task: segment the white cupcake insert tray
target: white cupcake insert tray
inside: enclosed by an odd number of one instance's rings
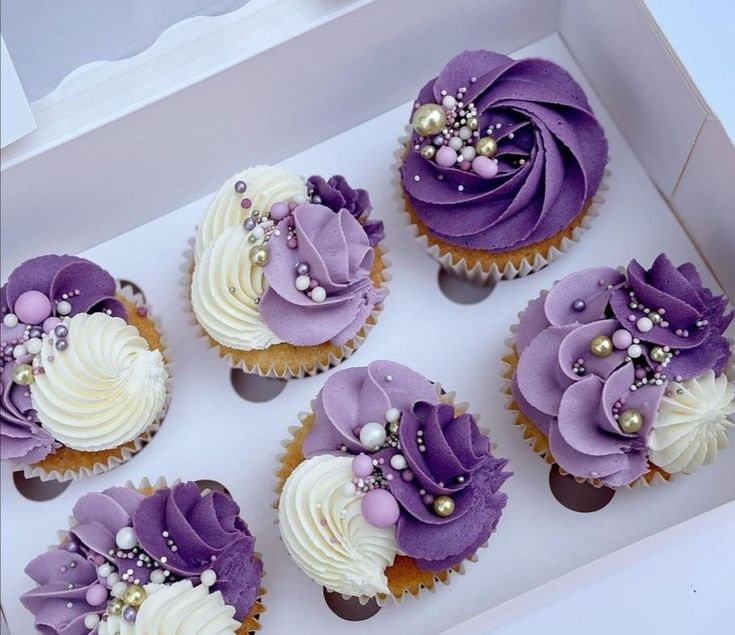
[[[503,487],[510,500],[495,535],[462,575],[417,601],[407,598],[399,605],[389,603],[369,621],[348,624],[329,612],[320,588],[297,570],[280,541],[272,507],[275,459],[299,411],[305,410],[330,373],[291,382],[270,400],[258,402],[263,393],[237,374],[232,382],[230,369],[191,327],[180,296],[181,255],[212,194],[191,202],[80,253],[140,287],[162,322],[169,342],[175,377],[170,412],[153,440],[138,456],[111,472],[73,483],[57,497],[43,502],[28,500],[17,491],[9,465],[2,467],[0,531],[2,606],[12,635],[32,633],[32,620],[17,598],[33,584],[22,571],[27,562],[55,541],[57,529],[65,528],[72,506],[82,494],[146,477],[189,480],[216,479],[231,491],[256,537],[265,564],[268,591],[262,633],[282,634],[308,631],[330,634],[440,633],[469,619],[465,633],[479,634],[492,619],[493,608],[646,537],[654,549],[656,533],[735,500],[735,448],[720,451],[716,463],[666,485],[618,492],[609,505],[594,514],[574,513],[556,502],[548,487],[549,467],[528,448],[505,405],[500,375],[509,329],[530,298],[563,276],[586,266],[625,264],[634,256],[647,266],[664,249],[675,262],[693,261],[707,284],[719,290],[715,273],[727,285],[732,274],[715,245],[706,263],[672,211],[667,166],[651,169],[651,151],[633,150],[605,107],[609,107],[630,133],[631,127],[621,112],[620,98],[601,100],[574,59],[586,51],[584,25],[570,26],[572,1],[558,19],[571,51],[556,33],[537,40],[514,53],[519,56],[543,56],[562,64],[582,83],[609,137],[611,178],[599,216],[581,242],[546,269],[522,279],[498,282],[488,296],[438,275],[438,265],[422,252],[406,227],[390,170],[397,137],[402,134],[411,103],[388,109],[394,94],[385,98],[386,112],[284,160],[283,165],[304,175],[343,173],[353,185],[369,189],[376,217],[385,221],[393,278],[384,310],[367,340],[342,367],[365,365],[373,359],[392,359],[408,365],[446,387],[482,415],[482,425],[490,428],[497,454],[508,457],[515,475]],[[403,74],[402,99],[412,96],[428,76]],[[244,152],[240,161],[215,180],[263,158]],[[10,250],[15,262],[3,262],[3,278],[25,253]],[[493,47],[493,40],[471,35],[469,45]],[[464,305],[449,299],[442,289],[454,298],[481,301]],[[339,94],[326,98],[339,113]],[[694,233],[701,248],[707,248],[706,235]],[[65,242],[60,239],[48,250],[65,250]],[[177,180],[168,166],[166,174],[175,189]],[[473,8],[485,3],[466,1],[458,4]],[[489,610],[488,619],[470,619]],[[16,231],[9,221],[2,234]],[[266,391],[278,392],[272,379]],[[621,2],[633,12],[638,4]],[[594,62],[585,69],[594,77]],[[709,187],[702,174],[701,189]],[[158,164],[147,167],[155,175]],[[528,0],[526,10],[538,3]]]

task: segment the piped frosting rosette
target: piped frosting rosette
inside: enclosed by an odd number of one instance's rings
[[[573,244],[585,229],[593,200],[603,180],[608,154],[606,138],[581,88],[567,72],[550,61],[538,59],[514,60],[506,56],[481,49],[458,54],[419,92],[411,117],[411,131],[401,156],[400,182],[410,220],[424,246],[445,266],[478,282],[523,275],[539,269]]]
[[[74,505],[70,531],[63,532],[60,544],[30,562],[25,570],[38,586],[21,596],[21,603],[33,614],[36,629],[49,635],[89,634],[120,635],[186,633],[192,635],[243,635],[259,630],[259,615],[263,612],[261,579],[263,574],[262,562],[254,550],[254,539],[241,517],[238,505],[226,494],[199,489],[195,482],[179,483],[168,488],[163,480],[153,487],[146,480],[140,488],[116,487],[85,495]]]
[[[379,245],[384,236],[382,222],[369,220],[371,204],[366,190],[353,189],[341,175],[328,180],[315,176],[305,180],[279,167],[259,166],[245,170],[228,180],[210,205],[197,232],[187,284],[193,314],[213,346],[243,370],[269,376],[296,377],[314,374],[340,362],[358,347],[376,321],[387,291],[387,262]]]
[[[725,448],[735,409],[735,387],[724,373],[732,352],[724,334],[734,315],[727,311],[727,299],[704,287],[694,265],[687,263],[677,267],[662,253],[646,271],[635,259],[622,271],[606,267],[586,269],[566,277],[533,301],[519,316],[512,353],[507,356],[510,404],[534,449],[569,474],[600,486],[618,487],[652,483],[678,473],[689,473],[714,460],[718,449]]]
[[[389,595],[399,600],[407,593],[413,595],[447,581],[450,570],[463,572],[463,561],[471,559],[496,528],[507,498],[499,489],[511,473],[504,471],[507,461],[491,454],[489,438],[479,430],[474,416],[452,403],[452,398],[416,372],[395,362],[377,361],[365,367],[347,369],[331,375],[313,403],[313,413],[302,416],[302,426],[293,430],[294,438],[286,444],[286,452],[280,459],[277,512],[282,539],[293,560],[308,576],[332,592],[384,602]]]
[[[141,449],[159,426],[169,401],[170,384],[160,331],[141,296],[133,293],[128,287],[120,288],[110,274],[90,261],[73,256],[48,255],[32,259],[16,268],[0,291],[2,317],[0,373],[0,456],[23,468],[27,475],[62,480],[98,473],[119,465]]]

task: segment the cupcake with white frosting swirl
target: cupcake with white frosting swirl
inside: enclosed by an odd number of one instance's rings
[[[71,527],[59,545],[33,559],[25,569],[37,585],[21,597],[21,602],[33,615],[36,629],[49,635],[72,633],[95,633],[99,635],[170,635],[175,632],[193,635],[249,635],[260,629],[259,616],[263,612],[262,561],[254,551],[255,540],[241,517],[238,505],[225,492],[201,490],[195,482],[177,483],[170,487],[162,480],[152,486],[146,479],[139,487],[115,487],[83,496],[74,507]]]
[[[107,271],[89,261],[78,257],[49,255],[28,260],[14,270],[0,292],[2,323],[0,327],[0,382],[2,389],[0,396],[0,455],[30,476],[66,480],[111,469],[134,455],[149,441],[162,421],[169,399],[170,381],[160,331],[141,295],[133,292],[130,287],[120,287]]]
[[[315,374],[344,360],[362,343],[378,316],[387,292],[387,262],[379,245],[384,236],[382,222],[369,220],[371,206],[367,191],[352,188],[343,177],[303,179],[279,167],[256,166],[229,178],[210,204],[196,233],[187,284],[193,316],[212,346],[235,367],[262,375],[289,378]]]
[[[294,430],[278,470],[278,521],[283,542],[298,568],[327,590],[364,599],[375,598],[380,605],[390,597],[400,600],[404,594],[416,595],[423,589],[432,589],[439,583],[447,583],[451,571],[459,572],[480,547],[485,546],[498,525],[507,497],[499,490],[510,474],[504,470],[507,461],[492,455],[489,438],[478,427],[476,419],[437,386],[405,366],[390,361],[376,361],[367,366],[342,370],[330,377],[312,404],[312,413],[301,413],[302,426]]]

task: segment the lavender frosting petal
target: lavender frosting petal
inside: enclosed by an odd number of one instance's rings
[[[264,270],[269,287],[263,296],[259,305],[260,315],[273,332],[287,342],[301,346],[320,344],[329,341],[339,346],[354,337],[375,305],[383,301],[385,293],[373,286],[369,275],[375,254],[362,227],[346,209],[334,214],[327,206],[307,204],[298,207],[293,213],[298,241],[296,250],[287,246],[287,219],[278,224],[282,234],[270,241],[271,257]],[[295,287],[295,267],[298,262],[306,262],[310,267],[310,274],[326,292],[326,299],[319,304]]]
[[[475,104],[482,135],[490,126],[497,145],[498,175],[485,179],[471,171],[462,171],[458,166],[446,167],[422,158],[419,151],[423,141],[416,133],[412,135],[401,171],[402,185],[415,212],[433,234],[460,246],[490,250],[508,250],[544,240],[569,224],[599,187],[607,157],[607,142],[583,92],[569,74],[550,61],[530,59],[518,61],[487,51],[465,51],[450,61],[438,76],[420,91],[418,103],[441,103],[444,95],[455,95],[460,88],[467,88],[461,101]]]

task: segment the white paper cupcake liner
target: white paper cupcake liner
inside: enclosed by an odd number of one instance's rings
[[[456,276],[478,285],[490,285],[502,279],[508,280],[529,275],[542,269],[565,253],[574,245],[580,241],[582,236],[589,230],[593,221],[599,214],[600,208],[605,201],[604,194],[609,188],[608,182],[611,172],[607,167],[604,171],[603,178],[579,225],[572,231],[571,238],[564,236],[557,247],[553,245],[546,249],[545,253],[537,253],[532,260],[524,257],[517,268],[511,261],[500,267],[494,262],[488,270],[484,270],[479,262],[472,266],[463,258],[459,258],[457,262],[452,262],[452,253],[442,253],[440,246],[430,244],[429,236],[422,233],[405,208],[404,193],[400,176],[400,169],[411,137],[412,127],[406,124],[404,134],[399,139],[399,145],[394,153],[393,176],[395,199],[414,238],[423,249],[446,270],[450,271]],[[608,156],[607,166],[610,160]]]
[[[670,474],[667,480],[659,471],[651,471],[649,478],[644,475],[626,485],[616,487],[604,484],[600,479],[584,478],[571,474],[558,465],[547,448],[537,450],[534,448],[536,437],[534,433],[528,430],[528,426],[520,421],[519,416],[523,414],[515,405],[512,395],[512,378],[516,368],[507,361],[508,356],[516,355],[516,335],[518,327],[518,322],[510,326],[511,337],[505,340],[507,351],[503,356],[502,362],[503,367],[500,374],[503,381],[501,390],[505,399],[505,409],[513,413],[514,419],[513,424],[523,430],[524,438],[536,454],[541,457],[550,465],[556,465],[562,475],[571,475],[579,484],[588,483],[598,488],[603,487],[609,487],[613,489],[634,489],[652,487],[661,483],[670,483],[678,474]],[[542,289],[538,297],[542,297],[549,293],[549,289]],[[520,311],[517,316],[519,320],[524,311]],[[533,300],[538,298],[533,298],[527,305],[525,311]],[[539,433],[543,434],[539,429]]]
[[[162,354],[167,377],[165,384],[165,397],[162,409],[146,430],[132,440],[133,447],[123,447],[118,456],[112,456],[104,463],[95,463],[91,468],[85,466],[78,469],[67,469],[62,472],[58,470],[47,470],[37,464],[18,465],[13,471],[22,471],[25,478],[39,478],[43,481],[56,480],[62,482],[93,476],[112,470],[130,459],[143,449],[146,444],[150,441],[163,423],[170,404],[173,387],[173,375],[170,351],[165,333],[161,326],[161,319],[151,309],[141,294],[136,292],[128,285],[121,285],[118,280],[116,295],[120,295],[137,306],[144,306],[148,311],[146,317],[151,320],[160,339],[162,347]]]
[[[360,347],[376,324],[379,316],[383,311],[385,299],[380,303],[375,305],[365,322],[356,335],[339,348],[339,354],[330,353],[325,363],[313,358],[311,367],[303,364],[296,368],[289,367],[280,370],[273,365],[264,368],[259,364],[248,365],[244,360],[235,360],[229,348],[216,342],[199,322],[194,313],[191,301],[191,286],[193,271],[195,238],[189,238],[188,246],[183,255],[183,263],[180,269],[182,273],[180,280],[181,291],[180,296],[186,308],[187,322],[196,329],[198,334],[207,341],[209,348],[218,350],[220,356],[227,360],[231,368],[239,368],[244,372],[270,378],[285,379],[297,379],[316,375],[338,365],[347,359]],[[383,264],[381,288],[387,298],[390,293],[390,284],[392,277],[390,270],[392,263],[388,257],[388,247],[380,243],[375,248],[381,258]]]
[[[372,600],[376,601],[379,606],[383,607],[392,599],[394,603],[401,604],[406,597],[418,598],[424,590],[434,594],[439,585],[448,586],[455,575],[464,575],[466,571],[465,564],[469,562],[478,562],[480,550],[488,546],[489,537],[472,555],[466,558],[455,567],[441,571],[442,577],[434,575],[430,586],[421,584],[415,594],[407,588],[399,597],[393,594],[358,597],[360,604],[366,604]],[[276,482],[274,489],[275,497],[272,506],[277,512],[279,504],[281,491],[286,479],[281,480],[281,472],[287,455],[287,451],[291,444],[297,442],[296,435],[310,418],[314,416],[315,398],[310,403],[311,410],[298,412],[299,425],[295,425],[288,428],[289,437],[281,441],[281,445],[284,451],[276,456],[277,467],[273,472]],[[440,383],[434,383],[439,398],[442,402],[452,404],[459,415],[469,410],[469,402],[456,402],[456,395],[454,391],[443,392]],[[489,436],[489,431],[484,427],[479,425],[480,415],[472,413],[483,435]],[[346,600],[352,597],[332,590]],[[491,444],[491,450],[495,450],[495,444]],[[274,524],[279,524],[276,516]],[[490,534],[496,533],[495,527]],[[319,584],[313,580],[314,584]],[[309,577],[306,573],[302,574]]]
[[[147,490],[159,490],[174,486],[182,481],[176,478],[169,487],[166,477],[159,477],[156,481],[151,481],[148,477],[144,477],[137,484],[129,480],[124,483],[124,487],[140,492]],[[259,603],[262,608],[254,617],[256,624],[254,628],[242,632],[238,631],[237,635],[244,635],[245,632],[249,633],[253,633],[260,630],[261,626],[259,618],[267,610],[262,601],[268,590],[261,583],[258,595],[255,600],[255,603]],[[69,531],[77,524],[74,516],[71,513],[68,518],[68,530],[57,530],[57,543],[47,547],[48,551],[56,550],[59,546],[69,542]],[[262,554],[254,550],[253,555],[263,563]],[[204,488],[201,492],[202,496],[210,490]],[[262,576],[264,578],[266,573],[264,568]]]

